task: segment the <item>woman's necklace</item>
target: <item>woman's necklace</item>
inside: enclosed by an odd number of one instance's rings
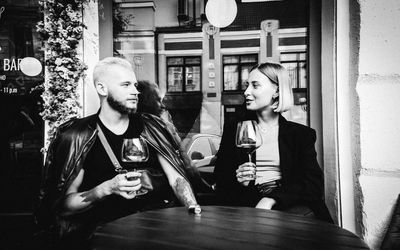
[[[278,124],[274,124],[270,125],[263,123],[262,126],[259,122],[258,126],[260,131],[265,134],[266,133],[269,131],[271,131],[274,127],[278,126]]]

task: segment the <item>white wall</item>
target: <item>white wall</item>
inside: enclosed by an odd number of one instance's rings
[[[365,0],[360,2],[360,24],[359,59],[357,88],[360,104],[360,134],[361,168],[359,179],[362,195],[359,199],[363,202],[361,211],[363,218],[362,222],[364,238],[369,246],[373,249],[379,248],[388,224],[396,198],[400,192],[400,97],[400,51],[399,47],[400,43],[400,0]]]

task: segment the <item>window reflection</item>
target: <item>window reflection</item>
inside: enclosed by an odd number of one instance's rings
[[[168,57],[167,60],[167,75],[168,80],[167,91],[170,92],[199,92],[201,89],[201,57]]]
[[[183,75],[183,68],[181,67],[169,67],[168,70],[168,91],[171,92],[180,92],[182,91]]]
[[[248,77],[250,69],[257,63],[258,59],[258,55],[236,55],[234,56],[223,56],[224,84],[224,91],[238,91],[245,90],[246,86],[245,82]]]
[[[294,107],[290,110],[291,114],[292,120],[302,124],[307,125],[308,113],[307,87],[306,62],[306,53],[296,53],[281,53],[281,64],[287,69],[293,90],[294,102]]]

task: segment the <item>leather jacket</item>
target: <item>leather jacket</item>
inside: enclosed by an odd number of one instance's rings
[[[80,119],[73,119],[59,126],[53,140],[50,144],[42,173],[41,183],[37,208],[35,212],[35,218],[38,225],[46,228],[56,222],[64,194],[79,173],[83,166],[87,155],[94,143],[98,133],[96,126],[97,114]],[[198,183],[200,178],[199,172],[191,163],[186,154],[180,146],[179,142],[174,135],[169,126],[166,125],[161,118],[145,113],[135,115],[143,121],[143,130],[141,135],[155,150],[166,158],[169,163],[174,167],[176,171],[190,183]]]

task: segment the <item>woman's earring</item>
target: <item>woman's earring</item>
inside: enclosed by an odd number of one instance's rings
[[[279,93],[274,93],[276,94],[273,94],[272,98],[274,101],[278,101],[276,100],[279,99]]]
[[[272,100],[272,108],[274,109],[278,108],[279,102],[279,93],[275,93],[274,95],[273,93]]]

